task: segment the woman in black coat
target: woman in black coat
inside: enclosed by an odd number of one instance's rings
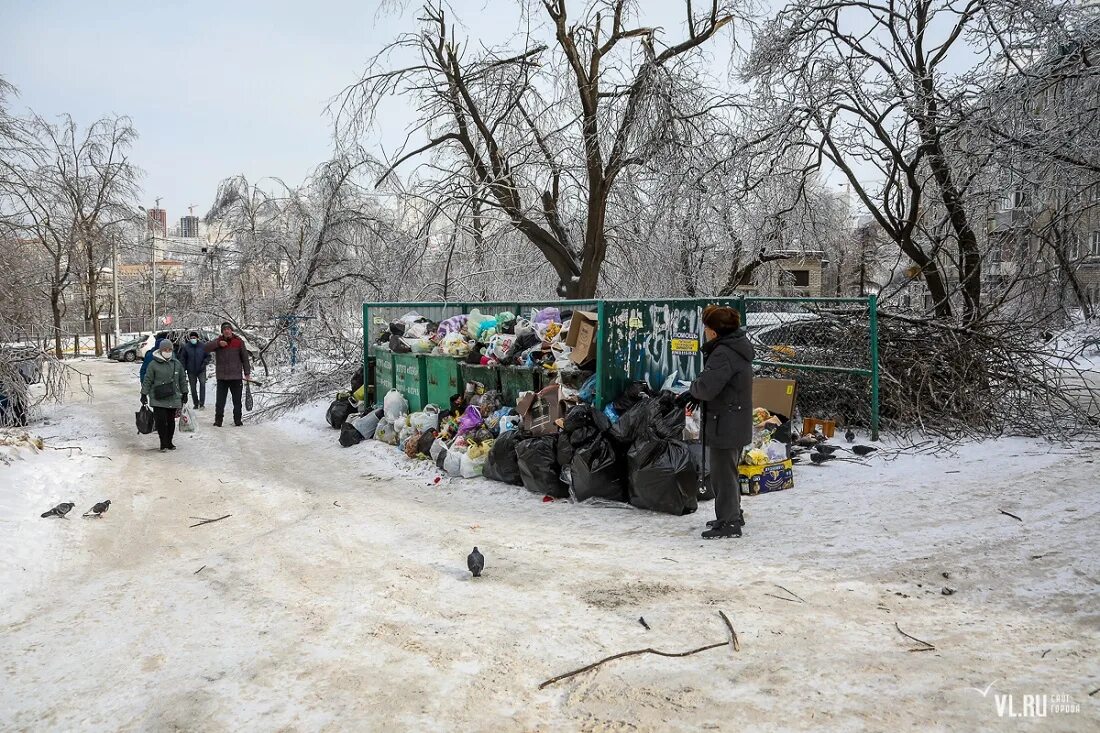
[[[740,537],[743,523],[737,467],[743,449],[752,441],[752,390],[754,349],[741,326],[740,312],[731,308],[712,305],[704,309],[702,317],[706,342],[702,349],[705,358],[703,371],[690,387],[690,397],[703,403],[703,431],[709,451],[710,476],[715,495],[716,519],[701,536],[706,539]]]

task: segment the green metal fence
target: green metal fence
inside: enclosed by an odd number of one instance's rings
[[[596,313],[598,324],[596,355],[596,403],[599,408],[614,399],[630,381],[642,380],[657,388],[675,373],[677,380],[693,380],[702,369],[702,309],[714,302],[739,309],[757,353],[755,365],[758,376],[781,376],[799,380],[799,405],[804,416],[837,417],[845,425],[865,425],[876,440],[879,432],[879,394],[876,296],[857,298],[777,298],[755,297],[680,299],[519,302],[475,302],[364,303],[364,354],[384,360],[393,358],[386,349],[376,349],[373,341],[386,325],[412,310],[436,322],[477,309],[489,315],[505,311],[523,315],[548,306]],[[378,400],[385,394],[382,383],[393,371],[388,365],[379,371]],[[433,373],[426,365],[423,373]]]

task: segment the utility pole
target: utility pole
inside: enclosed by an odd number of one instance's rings
[[[117,239],[112,239],[112,278],[114,325],[114,335],[116,345],[121,343],[119,304],[118,275],[118,264]]]
[[[152,285],[151,289],[152,301],[152,330],[155,334],[158,328],[156,313],[157,309],[156,304],[157,257],[156,224],[156,219],[150,219],[149,224],[151,236],[151,268],[152,276],[151,281]],[[161,197],[155,198],[155,210],[159,210]]]

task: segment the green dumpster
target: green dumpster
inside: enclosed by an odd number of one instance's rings
[[[393,354],[396,387],[408,401],[410,411],[414,412],[422,410],[426,402],[427,380],[424,365],[424,356],[415,354]]]
[[[433,404],[440,408],[443,413],[448,411],[451,397],[462,392],[459,368],[460,361],[454,357],[432,355],[423,357],[426,374],[426,399],[428,404]]]
[[[497,366],[487,366],[462,363],[460,366],[460,372],[463,389],[465,389],[465,384],[469,382],[477,382],[483,385],[487,391],[500,391],[500,378]]]
[[[539,391],[542,387],[542,371],[524,367],[503,366],[498,367],[498,371],[504,404],[515,407],[520,393],[530,391]]]
[[[381,405],[386,394],[396,386],[393,354],[386,350],[377,350],[374,357],[375,363],[374,373],[375,377],[374,404]]]

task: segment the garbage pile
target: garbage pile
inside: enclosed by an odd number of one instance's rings
[[[437,324],[413,311],[388,324],[375,340],[376,347],[400,354],[432,354],[460,358],[470,364],[517,366],[555,371],[575,371],[595,357],[596,315],[591,313],[549,307],[532,311],[528,318],[508,312],[492,315],[482,314],[477,308],[468,314],[456,315]]]

